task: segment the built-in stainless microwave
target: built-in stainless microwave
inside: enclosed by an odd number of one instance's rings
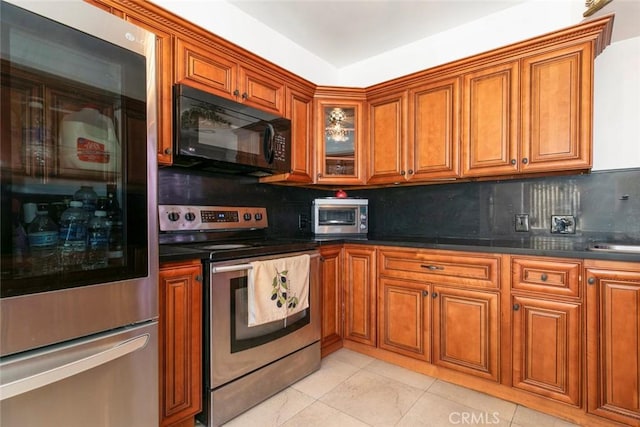
[[[249,173],[259,176],[291,172],[291,124],[290,120],[185,85],[175,85],[174,90],[174,166],[198,167],[216,172]]]
[[[355,198],[318,198],[313,201],[312,212],[312,229],[314,234],[319,235],[363,235],[368,233],[368,200]]]

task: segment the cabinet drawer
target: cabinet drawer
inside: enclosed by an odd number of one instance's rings
[[[511,266],[512,268],[512,289],[531,292],[574,297],[580,297],[580,280],[581,262],[574,260],[563,260],[547,258],[539,258],[513,258]]]
[[[380,275],[402,278],[482,288],[499,288],[499,257],[490,255],[484,255],[473,253],[455,252],[431,250],[413,250],[381,248],[379,252],[378,265]]]

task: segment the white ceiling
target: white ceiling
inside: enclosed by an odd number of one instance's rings
[[[337,68],[341,68],[410,43],[471,22],[531,0],[227,0],[231,4]],[[588,19],[615,12],[613,42],[640,36],[640,0],[614,0]],[[540,0],[541,7],[548,7],[551,14],[554,1],[572,1],[568,0]]]
[[[231,4],[337,68],[343,67],[383,53],[407,44],[465,24],[524,2],[525,0],[330,0],[228,0]]]

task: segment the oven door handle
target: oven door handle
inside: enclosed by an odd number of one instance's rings
[[[213,274],[218,273],[231,272],[238,271],[249,270],[253,268],[251,264],[237,264],[239,265],[221,266],[212,266],[211,269],[211,273]]]

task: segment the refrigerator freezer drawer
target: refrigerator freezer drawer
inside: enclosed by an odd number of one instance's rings
[[[158,324],[154,321],[66,343],[6,358],[0,362],[0,410],[3,426],[56,425],[68,427],[84,426],[114,427],[118,426],[149,427],[158,425],[158,369],[157,350]]]

